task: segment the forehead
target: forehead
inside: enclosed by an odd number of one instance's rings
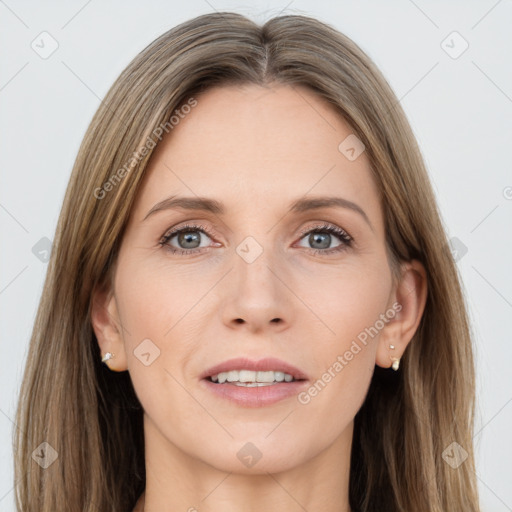
[[[256,205],[260,208],[279,206],[308,194],[316,195],[337,194],[364,205],[369,215],[378,216],[380,207],[368,160],[364,152],[354,160],[350,160],[339,149],[340,144],[354,133],[351,128],[328,102],[307,88],[284,85],[265,87],[246,85],[217,87],[195,97],[197,104],[186,113],[182,112],[179,120],[159,144],[151,158],[136,206],[145,208],[172,194],[213,197],[234,208]]]

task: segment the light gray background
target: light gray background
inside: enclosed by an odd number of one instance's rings
[[[475,334],[478,378],[478,413],[476,433],[477,473],[484,512],[512,512],[512,380],[511,376],[512,346],[509,326],[512,310],[511,234],[512,230],[512,65],[512,4],[510,0],[454,1],[319,1],[301,0],[276,2],[195,0],[185,3],[174,0],[54,2],[0,0],[0,82],[1,168],[0,211],[1,240],[0,309],[1,332],[0,359],[0,511],[14,511],[11,453],[11,435],[17,395],[32,327],[47,266],[31,250],[44,237],[52,240],[61,204],[78,147],[95,110],[117,76],[139,51],[168,29],[192,17],[212,11],[234,10],[261,22],[279,13],[312,15],[330,23],[356,41],[379,66],[401,100],[424,154],[449,236],[458,238],[468,251],[458,261]],[[45,30],[58,42],[58,49],[45,60],[30,47]],[[457,31],[470,47],[456,58],[465,43],[452,32]]]

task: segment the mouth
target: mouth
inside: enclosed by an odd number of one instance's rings
[[[289,364],[274,358],[268,358],[257,361],[253,361],[246,358],[237,358],[224,362],[209,369],[201,375],[201,381],[205,383],[206,388],[217,396],[228,400],[237,405],[247,407],[259,407],[269,405],[294,395],[304,388],[309,381],[306,375],[299,369]]]
[[[201,374],[201,379],[208,379],[219,384],[230,383],[251,384],[259,384],[270,385],[285,382],[299,381],[308,379],[307,375],[302,371],[294,366],[284,361],[274,358],[266,358],[258,360],[254,360],[244,357],[238,357],[213,366]]]
[[[229,384],[246,387],[260,387],[276,385],[282,382],[294,382],[306,379],[295,379],[292,374],[280,371],[253,371],[244,369],[242,370],[232,370],[212,375],[206,378],[211,382],[219,384]]]

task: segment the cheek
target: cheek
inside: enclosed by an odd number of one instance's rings
[[[307,297],[315,314],[320,318],[325,328],[322,335],[315,337],[315,347],[308,346],[307,341],[311,336],[305,336],[303,350],[309,352],[318,369],[311,387],[298,397],[300,404],[311,412],[310,421],[317,422],[326,434],[326,429],[332,429],[331,435],[335,434],[341,423],[345,425],[353,418],[362,404],[374,371],[377,343],[381,331],[385,324],[382,319],[386,314],[389,295],[391,288],[391,275],[388,267],[376,262],[376,264],[344,266],[336,276],[315,274],[315,287],[310,287]],[[312,280],[308,280],[308,286],[312,285]],[[307,289],[303,288],[301,293],[305,294]]]
[[[183,368],[187,363],[190,351],[190,331],[187,327],[188,314],[193,316],[193,305],[205,292],[200,285],[194,284],[194,293],[183,293],[195,280],[177,274],[146,261],[120,260],[116,277],[116,291],[119,315],[126,327],[123,337],[129,373],[137,396],[150,422],[164,431],[167,439],[179,444],[188,436],[187,431],[193,431],[194,420],[201,412],[182,387],[185,382]],[[181,411],[178,416],[174,411]]]
[[[181,329],[180,322],[192,309],[197,302],[206,292],[208,288],[206,283],[191,271],[186,270],[175,271],[167,265],[144,259],[138,260],[134,258],[121,258],[116,277],[116,293],[118,297],[119,314],[128,331],[125,335],[125,340],[132,349],[145,338],[149,338],[162,349],[174,338],[173,345],[178,337],[174,334]]]
[[[301,278],[294,281],[294,290],[311,312],[303,317],[309,318],[311,325],[319,320],[323,324],[317,340],[326,340],[325,346],[342,350],[345,345],[378,320],[381,314],[385,313],[391,289],[391,273],[384,258],[365,259],[357,257],[350,257],[337,266],[313,267],[301,270]],[[301,310],[305,307],[297,301],[296,307]]]
[[[176,374],[176,368],[180,368],[181,359],[185,350],[180,347],[180,320],[190,309],[183,291],[183,281],[173,279],[168,270],[161,268],[144,259],[140,259],[121,253],[119,259],[116,275],[115,289],[119,316],[123,326],[123,338],[129,373],[138,396],[145,409],[157,404],[160,393],[155,393],[155,389],[169,389],[172,393],[173,386],[169,385],[170,373],[180,380],[180,376]]]

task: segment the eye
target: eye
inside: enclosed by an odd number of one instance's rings
[[[203,237],[210,238],[210,232],[206,227],[199,225],[186,225],[176,229],[175,229],[165,234],[162,238],[159,243],[172,253],[178,253],[185,254],[203,252],[202,249],[207,249],[209,245],[201,247],[200,245]],[[170,243],[175,239],[177,246]]]
[[[201,246],[204,237],[209,238],[214,235],[205,226],[192,224],[193,225],[186,225],[168,232],[161,238],[159,244],[173,254],[190,255],[201,253],[209,249],[213,245],[209,244]],[[353,239],[346,231],[336,226],[328,224],[323,224],[301,232],[301,240],[307,237],[306,243],[311,244],[311,247],[304,247],[316,254],[327,254],[336,253],[346,249],[352,245]],[[331,243],[337,239],[338,243],[335,247],[331,247]],[[214,246],[222,246],[218,243],[214,243]]]
[[[311,247],[306,247],[311,250],[316,254],[320,253],[327,254],[338,252],[344,250],[352,245],[353,239],[346,231],[336,226],[328,224],[325,224],[308,230],[301,232],[302,239],[306,238],[305,235],[307,235],[306,243],[310,243]],[[333,242],[333,234],[338,241],[338,245],[331,247],[331,243]]]

